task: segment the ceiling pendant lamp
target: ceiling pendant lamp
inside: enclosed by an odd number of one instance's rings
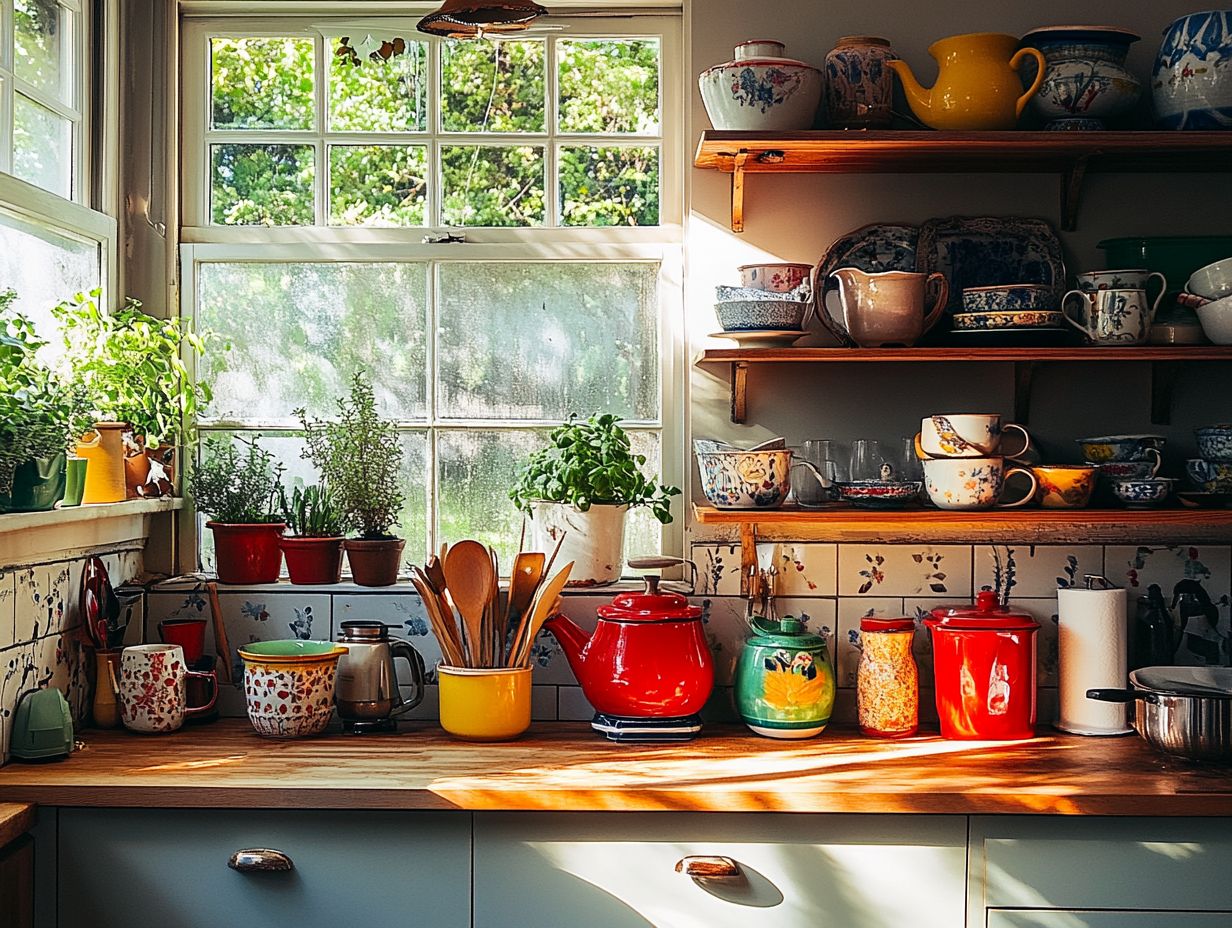
[[[440,9],[424,17],[417,24],[418,31],[432,35],[453,38],[481,38],[487,35],[511,34],[525,30],[530,23],[539,16],[545,15],[549,12],[533,0],[445,0]]]

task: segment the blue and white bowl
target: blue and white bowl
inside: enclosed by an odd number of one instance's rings
[[[1195,435],[1197,442],[1200,456],[1207,461],[1222,463],[1232,462],[1232,424],[1219,424],[1200,428],[1195,430]]]
[[[1199,130],[1232,128],[1232,9],[1191,13],[1176,19],[1166,30],[1152,71],[1152,88],[1157,121],[1165,128]]]
[[[1112,462],[1143,461],[1157,459],[1165,443],[1165,436],[1145,434],[1146,435],[1115,435],[1081,438],[1076,440],[1080,446],[1086,463],[1101,464]]]
[[[1186,475],[1194,486],[1206,492],[1232,492],[1232,462],[1215,462],[1200,458],[1186,460]]]
[[[962,304],[964,312],[1001,312],[1027,310],[1044,310],[1055,309],[1055,292],[1053,287],[1037,284],[1009,284],[1005,285],[966,288],[962,292]]]
[[[1156,478],[1116,480],[1111,483],[1112,490],[1117,499],[1130,508],[1147,508],[1160,505],[1171,495],[1175,482],[1173,478]]]
[[[733,300],[716,302],[715,307],[719,323],[725,331],[774,330],[801,330],[809,303],[785,300],[758,300]]]

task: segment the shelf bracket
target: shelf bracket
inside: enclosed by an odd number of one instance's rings
[[[730,421],[735,424],[742,424],[746,421],[747,409],[747,386],[748,362],[744,361],[738,361],[731,364],[730,388],[731,392],[730,401]]]
[[[1084,180],[1090,157],[1085,155],[1079,157],[1065,169],[1061,182],[1061,230],[1066,231],[1075,231],[1077,224],[1077,217],[1081,201]]]
[[[749,596],[750,572],[757,568],[758,563],[756,546],[757,542],[757,527],[755,523],[740,523],[741,564],[740,575],[740,591],[742,596]]]
[[[1015,361],[1014,366],[1014,422],[1024,425],[1028,423],[1033,381],[1038,362],[1032,361]]]
[[[1174,361],[1152,361],[1151,366],[1151,423],[1157,425],[1168,425],[1171,421],[1173,391],[1183,363]]]
[[[743,148],[734,156],[731,180],[731,210],[730,225],[733,232],[740,233],[744,232],[744,217],[743,212],[744,204],[745,165],[749,157],[749,152]]]

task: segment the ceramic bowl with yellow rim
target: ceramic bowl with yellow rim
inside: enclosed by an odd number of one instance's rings
[[[1017,329],[1050,328],[1061,327],[1064,323],[1064,315],[1058,311],[1036,310],[1007,310],[954,313],[953,318],[953,328],[962,331],[1013,328]]]
[[[1039,485],[1037,496],[1038,501],[1043,508],[1066,509],[1084,508],[1089,505],[1095,485],[1098,471],[1096,467],[1088,465],[1041,465],[1032,467]]]
[[[244,687],[248,716],[255,730],[265,737],[284,739],[318,735],[326,728],[332,715],[336,673],[339,659],[348,649],[332,642],[291,639],[248,643],[237,650],[244,663]]]
[[[440,665],[437,673],[439,689],[439,714],[442,728],[459,739],[470,741],[499,741],[512,740],[526,731],[531,721],[532,668],[463,668]]]

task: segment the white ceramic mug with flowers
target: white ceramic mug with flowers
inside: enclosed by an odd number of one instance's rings
[[[1031,448],[1031,437],[1023,426],[1012,423],[1002,424],[1002,417],[997,414],[938,414],[923,418],[917,448],[920,458],[981,458],[995,456],[1020,458]],[[1003,445],[1004,433],[1014,431],[1021,435],[1021,446],[1012,449]]]
[[[117,681],[117,693],[122,724],[130,730],[145,733],[168,733],[178,730],[183,724],[186,715],[205,713],[214,707],[217,696],[217,679],[215,674],[188,670],[180,645],[146,644],[126,648],[122,651],[120,670]],[[189,707],[186,694],[186,681],[189,675],[210,681],[210,698],[205,705]]]
[[[980,458],[931,458],[923,461],[925,487],[932,502],[940,508],[951,510],[974,510],[996,508],[1015,508],[1026,505],[1034,499],[1038,489],[1038,480],[1031,470],[1021,467],[1006,467],[1004,457]],[[1007,479],[1016,474],[1023,474],[1029,480],[1029,491],[1019,499],[1009,502],[1001,502]]]

